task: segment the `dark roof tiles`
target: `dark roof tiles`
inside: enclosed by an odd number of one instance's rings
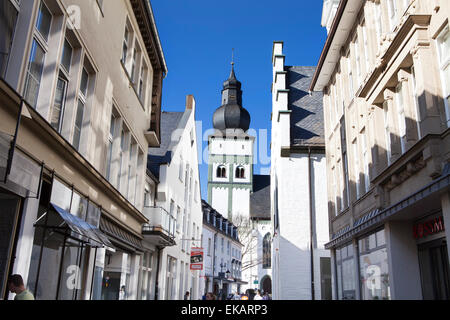
[[[309,93],[309,86],[315,71],[316,67],[298,66],[288,66],[284,68],[287,72],[287,83],[289,91],[289,108],[292,112],[291,117],[291,146],[325,145],[324,133],[323,98],[322,92],[315,92]]]

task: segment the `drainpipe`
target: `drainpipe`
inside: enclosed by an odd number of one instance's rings
[[[164,248],[162,248],[158,246],[157,248],[158,250],[158,255],[157,266],[155,284],[155,297],[154,299],[155,301],[158,300],[159,290],[158,292],[159,282],[159,278],[160,264],[162,252]]]
[[[314,246],[313,242],[314,238],[313,233],[313,216],[312,191],[313,193],[312,186],[312,180],[311,153],[311,149],[309,146],[308,151],[308,168],[309,190],[309,202],[310,224],[310,248],[311,270],[311,288],[312,300],[315,300],[315,296],[314,275]]]

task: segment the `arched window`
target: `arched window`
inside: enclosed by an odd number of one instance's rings
[[[240,166],[239,165],[236,169],[236,173],[235,177],[239,179],[244,179],[245,177],[245,171],[244,167]]]
[[[221,165],[219,166],[218,166],[216,175],[218,179],[219,178],[226,178],[226,170],[225,166]]]
[[[267,233],[264,238],[263,241],[263,268],[266,269],[270,269],[271,267],[271,234],[269,233]]]

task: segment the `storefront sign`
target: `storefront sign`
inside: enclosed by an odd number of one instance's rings
[[[204,254],[203,252],[203,248],[192,248],[191,251],[191,259],[190,270],[203,270],[203,258]]]
[[[420,239],[425,237],[431,235],[445,231],[444,223],[443,221],[443,217],[441,216],[436,218],[414,225],[413,230],[414,237],[417,239]]]

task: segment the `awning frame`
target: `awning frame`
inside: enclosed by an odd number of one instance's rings
[[[336,237],[331,241],[325,245],[325,249],[329,250],[347,242],[355,236],[359,235],[372,227],[376,227],[382,224],[389,218],[401,210],[406,208],[445,188],[449,188],[450,184],[450,164],[447,164],[444,169],[441,177],[433,181],[423,188],[419,190],[393,205],[383,210],[378,210],[373,211],[368,214],[368,219],[362,218],[364,222],[356,224],[350,229]]]

